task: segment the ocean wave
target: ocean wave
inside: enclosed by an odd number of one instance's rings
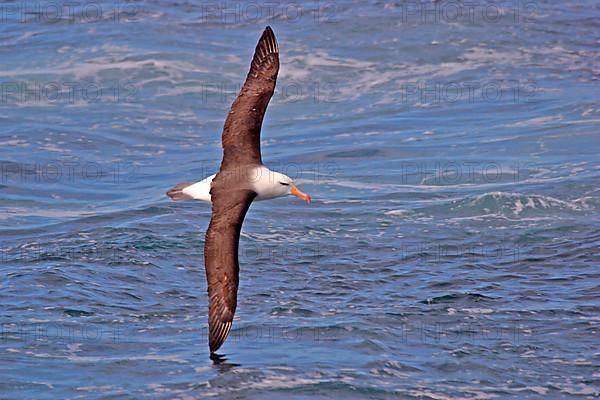
[[[494,191],[472,196],[449,200],[437,201],[436,204],[411,210],[401,209],[386,210],[384,214],[390,216],[410,217],[419,218],[437,216],[444,216],[453,220],[484,219],[494,218],[531,220],[548,219],[555,219],[564,214],[581,214],[595,210],[596,197],[586,196],[571,200],[564,200],[549,196],[538,194],[530,194]]]

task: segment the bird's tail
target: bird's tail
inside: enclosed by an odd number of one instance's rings
[[[184,189],[193,184],[192,182],[182,182],[177,184],[166,193],[171,199],[176,201],[181,200],[190,200],[194,198],[190,195],[183,192]]]

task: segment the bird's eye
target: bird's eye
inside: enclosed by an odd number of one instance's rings
[[[285,186],[289,186],[289,183],[281,182],[279,182],[280,184]]]

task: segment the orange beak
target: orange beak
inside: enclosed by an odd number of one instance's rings
[[[301,191],[293,184],[292,183],[290,193],[295,196],[301,199],[307,201],[305,202],[310,203],[311,199],[311,197],[307,194],[306,194]]]

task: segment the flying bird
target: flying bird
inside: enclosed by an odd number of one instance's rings
[[[236,309],[239,278],[238,250],[241,228],[246,214],[253,200],[266,200],[293,194],[309,203],[312,198],[298,189],[291,178],[281,173],[269,170],[262,162],[260,143],[261,126],[269,102],[274,92],[279,68],[279,48],[271,27],[266,27],[257,44],[246,80],[231,108],[225,122],[222,134],[223,156],[219,172],[196,183],[185,182],[178,184],[166,193],[174,200],[188,200],[193,199],[212,202],[211,220],[205,238],[204,252],[209,302],[208,318],[209,328],[209,349],[212,354],[220,348],[229,334]]]

